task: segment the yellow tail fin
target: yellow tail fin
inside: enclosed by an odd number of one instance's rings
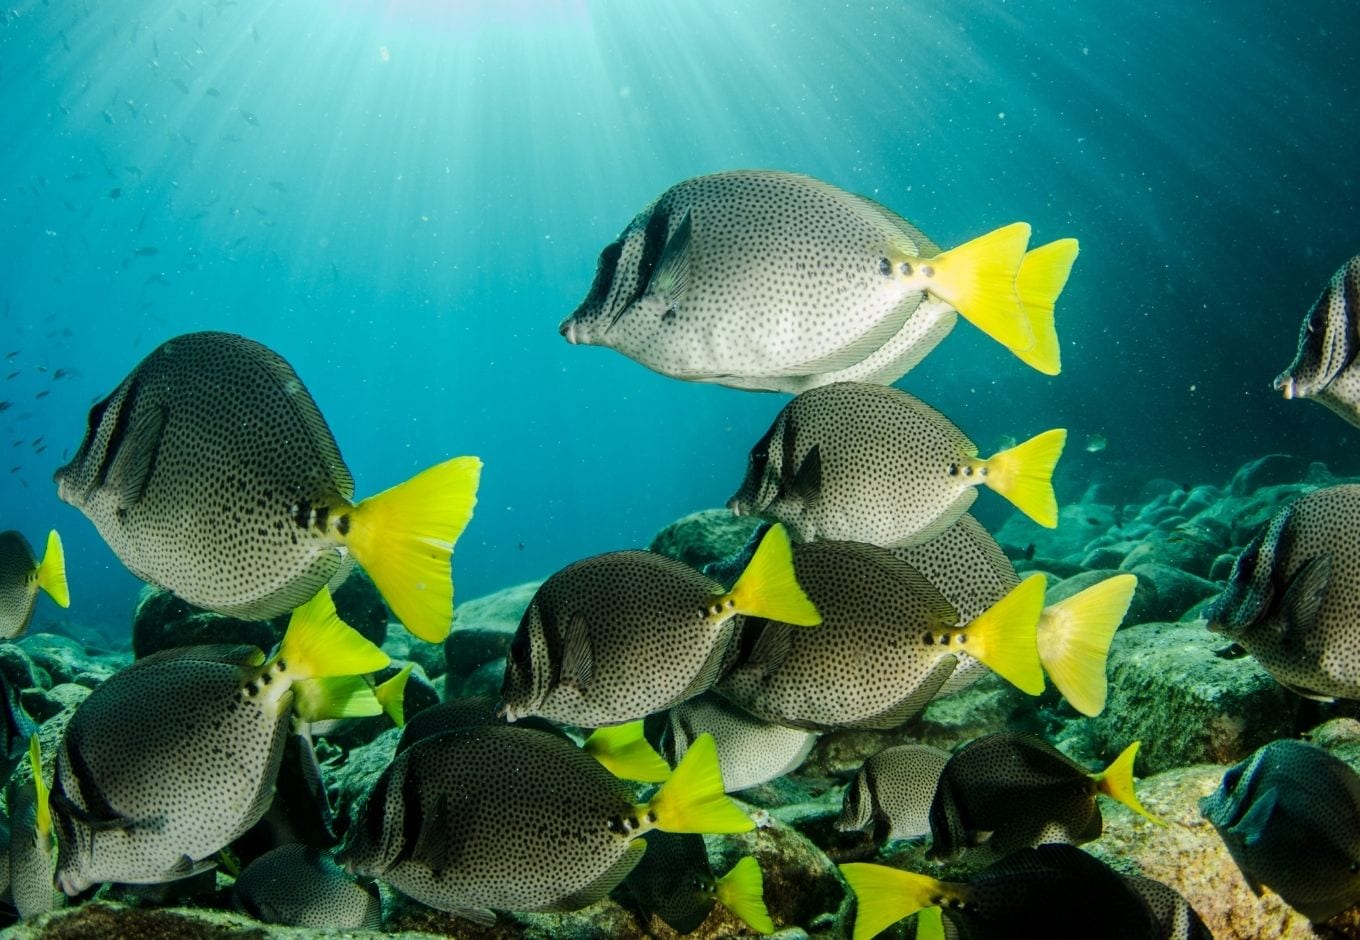
[[[1137,577],[1131,574],[1121,574],[1106,579],[1044,610],[1038,630],[1038,647],[1040,660],[1049,677],[1066,700],[1080,713],[1092,717],[1101,714],[1105,705],[1108,688],[1106,664],[1110,644],[1127,611],[1137,584]]]
[[[360,502],[352,511],[346,540],[357,561],[368,572],[395,615],[415,636],[430,642],[440,642],[447,636],[453,617],[453,592],[451,558],[454,545],[473,514],[482,463],[475,457],[457,457],[429,468],[402,484]]]
[[[1055,241],[1030,251],[1024,257],[1015,283],[1020,302],[1035,338],[1033,346],[1026,350],[1012,350],[1019,359],[1044,374],[1057,375],[1061,372],[1060,351],[1054,318],[1054,304],[1065,286],[1079,249],[1078,240],[1069,238]]]
[[[726,795],[719,767],[715,742],[710,734],[704,733],[696,738],[677,767],[647,805],[639,808],[641,817],[650,821],[651,827],[670,832],[714,834],[745,832],[755,828],[754,822]]]
[[[36,811],[35,827],[45,846],[52,832],[52,823],[49,802],[49,792],[42,773],[40,744],[37,733],[30,736],[28,756],[33,781]],[[19,838],[19,833],[14,833],[13,838]]]
[[[1043,608],[1045,576],[1036,573],[1027,578],[965,628],[966,643],[958,648],[973,656],[1027,694],[1038,695],[1044,690],[1044,678],[1038,653],[1037,628]]]
[[[1054,429],[1042,433],[1010,449],[999,452],[984,462],[986,485],[1008,500],[1019,510],[1039,524],[1049,528],[1055,528],[1058,520],[1058,508],[1052,484],[1052,475],[1063,450],[1067,436],[1066,429]]]
[[[1030,235],[1030,226],[1025,223],[1014,223],[979,237],[930,259],[921,267],[933,269],[933,275],[921,279],[924,287],[950,305],[986,334],[1013,351],[1026,351],[1034,345],[1035,337],[1021,305],[1016,283]]]
[[[766,533],[748,565],[730,592],[714,600],[710,611],[715,619],[724,619],[735,612],[799,626],[818,626],[822,618],[795,578],[791,544],[783,524],[776,524]]]
[[[943,910],[938,907],[927,907],[918,912],[916,926],[915,940],[948,940],[943,920]]]
[[[383,713],[387,714],[395,726],[400,727],[404,725],[404,700],[406,687],[413,668],[413,663],[407,663],[398,673],[374,688],[374,694],[382,709]]]
[[[625,780],[652,783],[664,782],[670,775],[671,769],[664,759],[650,746],[643,735],[643,722],[639,720],[621,725],[596,729],[581,746],[615,776]]]
[[[762,934],[774,933],[774,924],[763,898],[763,874],[755,857],[748,856],[739,860],[733,868],[716,882],[716,893],[718,901],[753,930]]]
[[[328,590],[324,586],[310,601],[294,610],[277,656],[285,665],[286,671],[294,680],[366,674],[383,668],[390,662],[388,655],[340,619]]]
[[[309,722],[316,722],[352,718],[372,717],[383,713],[383,708],[370,684],[359,676],[335,676],[323,678],[300,680],[293,683],[293,712],[299,719]]]
[[[944,900],[962,900],[961,886],[937,880],[928,876],[870,863],[847,863],[839,866],[841,873],[854,892],[857,906],[852,940],[868,940],[904,918],[925,908],[938,906]]]
[[[1166,826],[1165,822],[1147,810],[1141,803],[1136,794],[1133,776],[1134,761],[1141,742],[1136,740],[1124,750],[1104,771],[1091,775],[1097,786],[1099,791],[1123,804],[1133,811],[1159,826]]]
[[[37,570],[38,586],[48,593],[57,604],[63,608],[69,608],[70,601],[63,546],[59,535],[56,530],[50,530],[44,557]]]

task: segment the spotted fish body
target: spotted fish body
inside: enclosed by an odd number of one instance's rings
[[[870,831],[877,843],[920,838],[930,833],[929,813],[940,775],[950,757],[949,751],[923,744],[908,744],[889,747],[868,758],[845,791],[842,811],[835,825],[842,831]]]
[[[384,771],[362,805],[339,860],[353,873],[374,877],[422,903],[489,922],[491,910],[539,911],[576,909],[603,897],[633,869],[646,846],[638,837],[655,828],[671,828],[662,796],[684,772],[684,763],[648,806],[637,806],[631,790],[592,757],[559,735],[516,726],[482,726],[451,730],[413,742]],[[722,794],[711,740],[699,759],[708,761],[709,785]],[[726,808],[740,818],[742,826],[709,831],[740,831],[753,825],[733,807]]]
[[[742,633],[737,661],[715,686],[716,692],[762,720],[814,731],[828,731],[851,727],[887,729],[899,726],[922,709],[956,667],[956,650],[983,647],[983,630],[959,626],[957,613],[917,571],[876,546],[851,542],[817,542],[793,546],[796,575],[823,616],[823,624],[815,630],[799,631],[777,622],[749,621]],[[1014,617],[1016,646],[1024,648],[1024,628],[1034,629],[1043,595],[1039,582],[1025,612]],[[1021,650],[1027,676],[1042,683],[1034,640],[1030,639],[1026,658]]]
[[[1360,485],[1348,484],[1317,489],[1281,509],[1251,541],[1236,560],[1223,593],[1205,612],[1209,629],[1225,635],[1246,649],[1276,680],[1300,694],[1315,698],[1360,699]]]
[[[1123,879],[1143,900],[1159,927],[1159,933],[1152,935],[1158,940],[1213,940],[1213,936],[1197,913],[1180,893],[1159,881],[1139,875],[1124,874]]]
[[[947,530],[973,504],[980,483],[998,490],[1039,521],[1051,525],[1057,514],[1048,478],[1063,444],[1056,430],[987,460],[979,458],[976,446],[947,418],[920,400],[898,389],[859,383],[839,383],[804,392],[788,403],[750,453],[745,479],[727,505],[737,513],[759,515],[784,523],[799,542],[823,539],[860,541],[887,547],[922,544]],[[1050,458],[1045,467],[1032,467],[1028,459],[1020,462],[1025,480],[1034,479],[1034,487],[1010,492],[1011,472],[994,461],[1042,440]]]
[[[1274,380],[1274,389],[1283,391],[1285,399],[1314,399],[1354,426],[1360,427],[1360,368],[1355,361],[1360,347],[1360,255],[1356,255],[1337,271],[1304,320],[1300,332],[1297,354],[1289,368]]]
[[[47,551],[41,563],[35,558],[31,548],[21,533],[12,530],[0,532],[0,638],[16,637],[27,629],[36,605],[38,591],[41,587],[62,607],[69,606],[64,559],[60,538],[54,530],[49,534]]]
[[[58,754],[51,801],[59,845],[57,885],[71,896],[98,882],[157,883],[181,878],[213,866],[210,858],[257,822],[269,807],[288,732],[295,680],[367,672],[386,666],[387,656],[336,618],[329,595],[323,591],[294,615],[279,653],[268,661],[257,647],[204,646],[176,648],[145,657],[106,680],[79,705],[69,723]]]
[[[710,734],[716,743],[724,787],[727,792],[738,792],[781,777],[802,765],[818,738],[817,733],[767,722],[753,716],[715,693],[708,692],[677,705],[670,710],[668,719],[667,744],[668,755],[674,762],[681,760],[691,744],[701,734]]]
[[[353,503],[353,481],[321,412],[290,365],[275,352],[245,337],[204,331],[171,339],[149,354],[113,392],[90,410],[87,433],[73,460],[55,473],[59,496],[85,513],[121,561],[135,574],[198,606],[241,619],[268,620],[302,605],[336,574],[348,550],[365,566],[400,620],[423,637],[443,639],[453,612],[447,558],[471,511],[479,464],[472,458],[438,473],[458,473],[442,488],[458,506],[427,533],[424,516],[445,512],[428,498],[405,514],[366,512],[371,524],[361,526],[361,507]],[[387,539],[378,524],[399,522],[420,537],[413,540]]]
[[[255,859],[241,873],[234,884],[234,893],[241,908],[252,917],[266,923],[333,930],[378,929],[382,918],[381,901],[375,885],[358,882],[338,865],[329,853],[297,843],[290,843],[276,848]]]
[[[639,863],[622,883],[645,916],[654,914],[680,935],[696,931],[707,918],[715,905],[716,879],[710,865],[703,836],[688,834],[672,834],[663,832],[647,836],[647,849]]]
[[[779,555],[773,611],[788,597],[791,607],[813,617],[800,622],[815,623],[816,613],[794,581],[786,534],[778,528],[771,531],[732,591],[680,562],[650,551],[611,552],[577,562],[549,577],[539,588],[524,615],[510,647],[501,694],[506,717],[511,720],[535,715],[588,728],[624,723],[667,708],[710,687],[722,669],[736,624],[744,613],[757,613],[769,606],[757,601],[746,607],[741,599],[752,579],[759,581],[767,570],[763,560]]]
[[[1312,920],[1323,922],[1360,901],[1360,777],[1347,763],[1308,743],[1286,739],[1269,743],[1225,773],[1219,789],[1199,802],[1201,814],[1216,828],[1251,888],[1260,895],[1262,884],[1271,888],[1291,906]]]

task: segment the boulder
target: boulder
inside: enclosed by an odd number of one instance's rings
[[[742,550],[756,531],[766,520],[752,516],[737,516],[725,509],[707,509],[688,515],[670,524],[658,532],[649,545],[650,550],[683,562],[701,571],[706,565],[729,558]]]
[[[268,651],[275,647],[281,639],[287,622],[286,616],[271,621],[251,621],[220,615],[191,605],[169,592],[158,589],[146,589],[135,611],[132,628],[132,647],[134,658],[140,659],[162,650],[185,646],[216,644],[249,645]]]
[[[456,611],[453,629],[443,645],[449,678],[448,688],[451,693],[456,685],[463,682],[487,662],[504,658],[525,611],[542,582],[536,581],[513,586],[460,604]]]
[[[1264,456],[1248,462],[1238,469],[1228,484],[1227,491],[1231,496],[1245,496],[1265,487],[1287,484],[1295,484],[1304,480],[1310,469],[1310,462],[1291,455],[1278,453]]]
[[[54,684],[74,682],[93,689],[131,660],[127,654],[91,652],[82,644],[68,637],[52,634],[39,633],[25,635],[17,643],[28,654],[34,665],[44,671]]]
[[[1155,600],[1149,608],[1140,610],[1138,620],[1179,620],[1200,601],[1220,593],[1220,586],[1206,579],[1165,564],[1152,562],[1135,565],[1127,570],[1139,578],[1140,587],[1144,584],[1150,585],[1155,592]]]

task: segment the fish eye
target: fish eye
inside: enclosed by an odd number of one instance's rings
[[[530,659],[530,644],[527,630],[517,630],[511,642],[509,649],[510,660],[517,663],[528,663]]]
[[[881,258],[879,261],[879,268],[880,274],[886,277],[892,275],[892,265],[888,258]]]

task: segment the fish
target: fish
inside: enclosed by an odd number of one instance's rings
[[[631,789],[590,756],[557,734],[512,725],[453,729],[419,741],[394,757],[362,803],[337,859],[353,874],[375,878],[421,903],[490,925],[496,910],[521,911],[575,910],[603,897],[633,869],[647,847],[643,836],[654,830],[714,834],[750,831],[755,823],[724,795],[712,738],[702,738],[648,802],[638,804]]]
[[[789,402],[749,453],[744,481],[726,505],[738,515],[757,515],[786,524],[796,541],[851,540],[888,547],[925,543],[950,527],[974,503],[979,485],[988,486],[1037,523],[1053,529],[1057,523],[1058,510],[1051,478],[1066,441],[1066,430],[1053,429],[989,458],[979,458],[976,446],[951,421],[921,400],[896,388],[856,383],[839,383],[806,391]]]
[[[1305,697],[1322,700],[1343,699],[1360,700],[1360,661],[1350,653],[1360,642],[1360,623],[1353,614],[1360,592],[1360,528],[1352,523],[1360,514],[1360,485],[1345,484],[1317,489],[1286,505],[1253,537],[1234,562],[1224,590],[1204,611],[1208,630],[1223,635],[1248,651],[1280,684]]]
[[[1194,909],[1182,895],[1174,889],[1154,879],[1138,875],[1122,874],[1124,881],[1143,899],[1160,928],[1155,940],[1214,940],[1212,934]]]
[[[132,253],[134,257],[153,257],[159,255],[159,249],[157,246],[147,245],[134,249]]]
[[[11,826],[9,848],[10,895],[20,919],[25,920],[60,907],[65,898],[53,890],[53,877],[56,861],[56,850],[51,812],[49,806],[49,789],[43,778],[38,737],[35,732],[29,739],[28,756],[30,775],[22,780],[12,780],[9,785],[7,801]]]
[[[291,366],[275,352],[249,338],[206,331],[172,338],[148,355],[114,391],[91,407],[86,434],[74,458],[55,472],[59,498],[84,512],[119,559],[136,575],[201,608],[247,620],[273,619],[310,599],[351,557],[366,569],[395,616],[418,638],[437,643],[448,634],[454,609],[451,560],[454,544],[472,516],[482,462],[477,457],[457,457],[429,468],[404,483],[355,504],[353,480],[322,414]]]
[[[0,400],[0,412],[6,411],[13,407],[14,402],[7,400]]]
[[[1360,315],[1360,255],[1355,255],[1338,270],[1304,319],[1300,331],[1295,359],[1286,370],[1274,379],[1272,388],[1282,392],[1285,399],[1313,399],[1353,426],[1360,427],[1360,369],[1354,362],[1360,343],[1357,320]]]
[[[1360,776],[1345,762],[1314,745],[1290,738],[1268,743],[1226,771],[1217,790],[1199,801],[1200,814],[1214,826],[1251,889],[1259,896],[1267,886],[1292,907],[1314,922],[1323,922],[1360,901]]]
[[[22,370],[16,370],[6,375],[6,380],[12,380],[22,374]]]
[[[658,831],[647,836],[647,848],[637,865],[622,882],[623,889],[632,898],[644,919],[643,927],[648,928],[653,914],[679,934],[693,933],[705,922],[716,904],[721,904],[757,933],[773,933],[775,926],[763,899],[763,874],[757,860],[751,856],[742,857],[722,878],[714,877],[702,835],[676,834]]]
[[[1100,837],[1104,822],[1096,798],[1099,793],[1114,799],[1158,825],[1163,823],[1143,807],[1134,788],[1133,766],[1140,742],[1131,743],[1105,770],[1093,774],[1036,735],[1012,732],[996,732],[973,740],[953,753],[936,780],[903,781],[901,785],[934,790],[929,813],[932,859],[955,859],[969,851],[997,858],[1029,846],[1057,842],[1078,845]]]
[[[1026,223],[1013,223],[943,253],[912,224],[876,203],[809,176],[769,170],[740,170],[697,177],[677,183],[643,209],[602,253],[587,296],[558,329],[570,343],[607,346],[666,376],[751,389],[799,392],[875,353],[904,328],[924,301],[940,300],[1011,350],[1057,347],[1037,338],[1016,284],[1031,231]]]
[[[29,625],[40,589],[61,607],[69,608],[70,600],[62,541],[56,530],[50,530],[42,562],[36,560],[28,543],[21,533],[11,530],[0,533],[0,638],[13,638],[23,633]]]
[[[803,764],[819,736],[816,732],[776,724],[761,720],[712,692],[706,692],[669,709],[662,746],[668,759],[678,762],[701,733],[714,737],[725,791],[734,793],[780,778]]]
[[[1044,607],[1036,630],[1039,658],[1045,673],[1069,704],[1081,714],[1093,717],[1102,713],[1108,694],[1107,657],[1114,634],[1124,619],[1137,586],[1137,577],[1126,573],[1108,577],[1067,598]],[[963,623],[977,617],[1012,590],[1022,580],[994,538],[967,512],[945,532],[923,545],[890,549],[894,555],[919,570],[957,610]],[[990,671],[967,653],[958,653],[958,666],[937,694],[944,696],[962,690]]]
[[[51,801],[58,834],[57,885],[70,897],[102,881],[151,884],[184,878],[214,867],[213,856],[258,821],[269,808],[293,709],[293,686],[303,680],[367,673],[387,666],[388,656],[339,619],[327,589],[294,612],[278,652],[268,658],[255,646],[204,646],[169,649],[140,659],[101,683],[75,710],[59,749]],[[366,698],[332,702],[328,717],[377,713],[381,708],[370,692]]]
[[[1087,436],[1084,448],[1088,453],[1098,453],[1104,451],[1108,445],[1107,438],[1102,434],[1097,432]]]
[[[122,195],[122,189],[119,187],[115,187],[108,190],[107,197],[112,200],[118,200]]]
[[[871,863],[848,863],[838,866],[857,898],[853,940],[868,940],[910,914],[932,912],[938,928],[940,914],[970,940],[1013,940],[1019,924],[1042,925],[1043,937],[1100,937],[1104,940],[1148,940],[1165,936],[1157,915],[1139,890],[1099,860],[1068,844],[1050,844],[1018,851],[974,874],[967,883],[941,881],[931,877]]]
[[[37,732],[38,725],[23,706],[20,690],[4,672],[0,670],[0,780],[10,780],[16,768],[28,755],[31,737]],[[0,898],[5,893],[0,889]]]
[[[575,562],[549,577],[538,589],[525,612],[509,647],[501,690],[504,716],[511,722],[531,714],[582,727],[622,724],[665,709],[710,688],[721,670],[739,616],[774,617],[791,624],[812,627],[821,622],[818,612],[795,578],[787,532],[773,526],[731,590],[680,561],[649,551],[610,552]]]
[[[838,831],[869,831],[876,843],[883,844],[889,841],[918,839],[930,834],[930,810],[939,777],[950,757],[950,752],[925,744],[907,744],[888,747],[869,757],[847,787],[843,797],[842,810],[835,823]]]
[[[1045,686],[1034,633],[1042,606],[1045,578],[1034,574],[984,614],[961,625],[956,611],[920,573],[882,548],[862,543],[829,541],[794,545],[794,573],[823,618],[820,628],[800,631],[773,619],[748,621],[739,639],[734,663],[714,686],[716,692],[760,719],[807,730],[830,731],[846,728],[892,729],[899,726],[923,709],[954,669],[957,651],[965,649],[1028,694],[1038,694]]]
[[[375,885],[355,879],[336,863],[330,852],[291,842],[273,849],[248,864],[235,881],[233,890],[237,906],[250,916],[264,923],[330,930],[378,930],[382,919],[381,901]]]

